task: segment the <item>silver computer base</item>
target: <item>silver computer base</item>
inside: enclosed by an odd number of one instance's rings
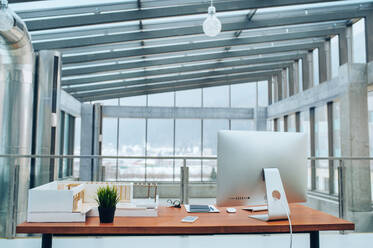
[[[249,217],[265,221],[286,219],[288,218],[287,213],[290,215],[290,212],[288,202],[286,196],[281,179],[279,171],[277,168],[265,168],[263,170],[266,189],[267,202],[268,212],[267,214],[257,215],[253,215],[249,216]]]

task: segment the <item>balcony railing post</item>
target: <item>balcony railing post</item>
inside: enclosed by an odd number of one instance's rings
[[[339,212],[339,216],[340,218],[344,218],[345,217],[344,208],[344,167],[343,160],[339,160],[338,173],[338,188],[339,194],[338,194]]]
[[[179,169],[181,169],[181,173],[180,192],[180,199],[182,204],[188,204],[189,202],[189,195],[188,197],[189,191],[189,169],[186,164],[186,158],[184,158],[183,161],[183,166]]]

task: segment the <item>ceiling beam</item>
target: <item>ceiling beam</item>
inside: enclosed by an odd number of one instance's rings
[[[285,17],[279,17],[273,18],[273,13],[263,13],[258,21],[246,22],[223,23],[222,32],[272,27],[290,25],[323,22],[342,20],[363,17],[372,11],[367,9],[361,10],[357,9],[361,5],[355,4],[353,5],[349,5],[345,8],[340,8],[335,12],[328,12],[327,10],[317,9],[319,11],[314,14],[305,13],[305,11],[296,11],[294,16],[282,15]],[[70,39],[46,41],[34,42],[33,45],[35,50],[48,49],[60,49],[89,46],[100,44],[108,44],[112,43],[163,38],[202,34],[201,26],[188,26],[180,28],[173,28],[147,31],[146,29],[140,32],[133,32],[120,34],[104,35],[92,37],[83,37]]]
[[[182,63],[211,60],[236,57],[241,57],[257,55],[264,54],[269,54],[285,52],[300,50],[309,50],[320,46],[324,43],[320,41],[305,43],[295,44],[284,46],[279,46],[247,50],[224,52],[219,53],[177,57],[154,60],[143,61],[126,63],[121,64],[101,65],[94,66],[82,68],[71,68],[62,70],[63,77],[68,76],[95,73],[100,72],[104,72],[129,69],[142,68],[154,66],[166,65]]]
[[[296,60],[303,57],[308,52],[298,52],[285,55],[277,55],[259,58],[255,58],[243,59],[233,61],[225,62],[208,63],[197,65],[187,65],[180,67],[168,68],[162,69],[141,71],[133,72],[121,73],[109,75],[92,75],[91,77],[73,78],[62,78],[61,86],[65,86],[78,85],[94,83],[106,81],[121,80],[129,79],[134,78],[141,78],[155,76],[172,74],[179,73],[191,72],[203,70],[208,70],[221,68],[242,66],[249,65],[253,65],[267,63],[286,63],[289,61]]]
[[[151,85],[147,85],[131,87],[121,89],[109,90],[98,91],[85,93],[71,94],[79,100],[100,96],[111,96],[123,93],[140,93],[147,94],[155,90],[183,90],[187,87],[202,88],[207,85],[212,86],[221,83],[225,84],[229,84],[235,81],[239,80],[242,82],[249,82],[250,78],[267,78],[276,73],[280,72],[282,70],[269,70],[269,71],[246,73],[247,74],[234,75],[216,78],[207,78],[176,82],[166,83]]]
[[[216,76],[224,76],[232,74],[244,73],[251,72],[262,71],[290,67],[291,63],[281,64],[274,64],[254,66],[239,68],[234,68],[227,70],[213,71],[194,73],[190,74],[176,75],[156,78],[139,80],[126,81],[111,83],[106,83],[90,85],[82,86],[78,87],[66,88],[65,91],[69,93],[76,93],[80,92],[106,89],[115,88],[126,87],[136,85],[149,85],[151,84],[168,82],[184,80],[189,80],[197,78],[211,77]]]
[[[101,53],[63,57],[62,59],[64,65],[74,63],[80,63],[104,60],[112,59],[125,58],[137,56],[142,56],[186,51],[204,49],[216,48],[230,46],[248,45],[250,44],[270,42],[309,38],[316,37],[328,37],[332,35],[336,35],[346,30],[343,27],[333,28],[334,29],[318,30],[289,33],[267,35],[234,39],[210,41],[187,44],[169,45],[165,46],[136,49],[121,51],[113,51],[105,53]]]
[[[26,21],[26,24],[30,32],[31,31],[75,27],[79,27],[85,25],[96,25],[101,24],[121,22],[159,18],[165,18],[169,17],[189,15],[206,14],[209,3],[202,3],[164,7],[160,8],[138,9],[116,12],[102,13],[99,12],[93,15],[77,16],[58,17],[39,20],[38,19]],[[249,1],[245,0],[237,0],[233,1],[225,1],[213,3],[218,12],[236,11],[250,9],[274,7],[298,4],[305,4],[325,2],[321,0],[268,0],[264,1],[260,0],[253,0]],[[339,1],[337,0],[328,0],[331,1]]]

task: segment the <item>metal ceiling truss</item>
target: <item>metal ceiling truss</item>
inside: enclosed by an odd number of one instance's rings
[[[273,18],[273,13],[263,13],[262,16],[266,17],[250,22],[244,22],[224,23],[222,32],[242,30],[290,25],[312,23],[345,20],[363,17],[369,14],[372,10],[371,4],[360,11],[361,4],[352,4],[338,8],[338,12],[329,11],[318,7],[319,12],[315,11],[311,14],[306,11],[301,10],[293,11],[297,15],[289,17],[286,13],[278,14],[278,18]],[[85,37],[70,39],[46,41],[34,43],[34,47],[36,50],[45,49],[56,49],[80,47],[101,44],[107,44],[119,42],[126,42],[140,40],[145,40],[172,37],[192,35],[202,34],[202,30],[200,25],[196,26],[187,26],[179,28],[167,28],[158,30],[149,30],[145,29],[140,32],[134,32],[118,34],[95,36],[97,37]],[[172,23],[169,25],[172,27]]]
[[[286,68],[291,66],[291,63],[287,63],[285,64],[281,63],[279,64],[274,64],[255,66],[246,67],[240,68],[234,68],[216,71],[201,72],[197,73],[178,75],[169,76],[149,79],[127,81],[111,83],[106,83],[91,85],[69,88],[65,88],[64,90],[69,93],[76,93],[80,92],[106,89],[115,88],[126,87],[136,85],[141,85],[159,83],[174,81],[195,79],[196,78],[200,78],[216,76],[222,76],[234,74],[252,72]]]
[[[98,9],[91,12],[84,13],[84,18],[82,18],[82,12],[76,16],[69,16],[49,17],[47,22],[43,19],[39,20],[37,19],[26,21],[26,25],[30,31],[53,29],[72,27],[79,27],[85,25],[93,25],[109,23],[122,22],[137,20],[142,20],[180,16],[206,14],[206,10],[209,5],[208,1],[203,3],[200,3],[184,5],[177,5],[165,6],[161,8],[137,9],[119,11],[118,9],[113,12],[102,12]],[[324,2],[321,0],[269,0],[264,1],[258,0],[253,1],[241,0],[234,1],[223,1],[215,2],[214,5],[219,13],[244,10],[262,8],[274,7],[298,4],[306,4]],[[339,0],[331,0],[335,2]]]
[[[302,39],[316,37],[327,37],[338,34],[344,30],[344,28],[340,27],[339,28],[320,30],[300,32],[269,35],[234,39],[194,43],[190,44],[170,45],[165,46],[136,49],[132,49],[123,51],[113,51],[105,53],[100,53],[83,55],[64,57],[62,59],[64,64],[79,63],[97,61],[111,59],[126,58],[135,56],[139,56],[161,54],[166,54],[174,52],[188,51],[201,49],[218,48],[220,47],[246,45],[264,42],[286,41],[287,40]]]
[[[270,71],[265,71],[232,76],[228,76],[217,78],[206,78],[194,80],[168,83],[151,85],[139,86],[113,90],[106,90],[99,93],[98,92],[90,93],[73,94],[78,100],[83,101],[101,100],[114,98],[148,94],[152,94],[164,92],[176,91],[199,88],[211,87],[218,86],[251,82],[255,81],[266,80],[273,75],[282,71],[283,70],[272,70]]]
[[[259,58],[240,59],[238,60],[225,62],[207,63],[195,65],[189,65],[178,67],[161,69],[153,70],[143,70],[135,72],[122,72],[117,74],[107,75],[92,75],[91,77],[71,78],[63,78],[61,84],[62,86],[66,86],[87,84],[107,81],[120,80],[149,77],[153,76],[166,75],[170,74],[191,72],[203,70],[208,70],[249,65],[255,65],[265,63],[276,63],[278,62],[287,63],[290,61],[296,60],[303,57],[308,52],[305,51],[301,52],[297,52],[285,55],[263,57]]]
[[[316,42],[312,42],[301,44],[297,44],[286,46],[271,47],[248,50],[236,51],[220,53],[178,57],[144,61],[125,63],[121,64],[117,63],[108,65],[99,65],[90,67],[65,69],[61,72],[64,77],[69,76],[102,72],[106,72],[110,71],[140,68],[156,66],[165,65],[172,65],[172,64],[211,60],[222,59],[226,58],[239,57],[251,56],[265,54],[270,54],[277,53],[294,51],[299,50],[309,50],[321,46],[323,42],[318,41]]]

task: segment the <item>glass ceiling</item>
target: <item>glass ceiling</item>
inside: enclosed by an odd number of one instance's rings
[[[276,7],[264,2],[253,2],[258,6],[266,6],[256,10],[245,0],[214,0],[217,7],[217,15],[223,26],[222,32],[215,38],[208,37],[203,34],[201,25],[207,14],[208,0],[112,0],[108,1],[90,0],[81,1],[71,0],[50,0],[48,1],[33,1],[8,5],[25,21],[29,29],[35,50],[48,49],[61,51],[63,57],[62,78],[62,85],[69,93],[77,95],[80,89],[98,94],[106,89],[115,89],[121,93],[129,89],[114,86],[129,79],[141,83],[147,78],[158,80],[157,84],[168,83],[160,81],[162,77],[181,75],[185,79],[177,82],[181,84],[200,78],[201,73],[224,73],[216,77],[236,76],[237,68],[259,66],[257,72],[263,72],[262,68],[271,68],[275,71],[282,66],[287,67],[291,61],[299,60],[309,50],[315,49],[326,40],[338,34],[345,29],[348,23],[363,17],[367,13],[373,11],[373,0],[326,1],[310,4],[298,4],[282,6],[292,1],[275,0]],[[293,3],[308,3],[298,0]],[[255,13],[249,21],[247,17]]]

